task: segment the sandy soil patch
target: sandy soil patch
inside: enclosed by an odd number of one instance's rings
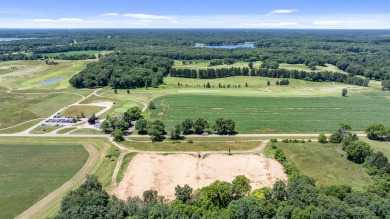
[[[235,155],[231,156],[225,155],[210,155],[203,159],[187,154],[160,155],[156,154],[139,154],[133,158],[127,169],[123,179],[119,186],[113,192],[118,198],[125,199],[129,196],[137,196],[142,197],[143,191],[151,189],[158,191],[160,195],[164,195],[167,199],[171,200],[175,198],[174,189],[176,185],[180,185],[189,184],[192,188],[197,189],[208,185],[216,180],[226,181],[230,182],[238,175],[244,175],[250,179],[252,188],[253,189],[261,188],[267,186],[272,186],[277,179],[286,180],[287,178],[282,166],[275,160],[267,158],[262,155]]]

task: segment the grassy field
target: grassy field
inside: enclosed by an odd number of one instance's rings
[[[218,117],[233,119],[236,123],[236,130],[240,133],[296,133],[337,130],[339,122],[345,121],[350,123],[355,130],[364,130],[370,123],[379,122],[390,126],[390,117],[388,117],[388,110],[390,106],[390,101],[386,98],[382,97],[364,96],[354,96],[345,98],[341,97],[274,97],[240,97],[218,96],[196,95],[171,95],[158,98],[155,101],[158,108],[152,112],[152,118],[163,120],[167,128],[179,123],[187,118],[197,119],[198,118],[204,118],[213,124]],[[167,108],[164,115],[163,107]]]
[[[361,137],[360,139],[368,143],[374,151],[382,151],[389,159],[390,157],[390,142],[388,142],[374,141],[364,137]]]
[[[277,146],[283,150],[287,158],[291,163],[295,164],[302,173],[315,179],[318,185],[350,185],[355,189],[361,189],[372,182],[372,180],[368,174],[364,171],[363,167],[347,160],[340,146],[335,144],[321,144],[316,142],[306,143],[277,143]]]
[[[65,134],[70,132],[78,128],[72,127],[70,128],[65,128],[60,130],[55,133],[60,134]]]
[[[97,130],[88,128],[81,128],[83,129],[78,129],[74,131],[70,132],[70,134],[103,134],[102,131]]]
[[[62,144],[59,142],[56,144],[19,142],[18,144],[12,143],[6,143],[2,141],[0,144],[0,178],[0,194],[2,198],[0,199],[1,213],[1,218],[12,218],[16,216],[24,210],[39,200],[71,178],[84,164],[89,155],[81,145],[77,143],[71,144]]]
[[[15,126],[11,128],[7,128],[2,130],[0,130],[0,134],[9,134],[18,133],[23,131],[35,125],[36,125],[41,122],[41,119],[38,119],[24,123],[20,125]]]
[[[136,142],[126,141],[119,143],[126,147],[138,150],[151,151],[192,151],[196,152],[197,151],[224,151],[228,152],[229,148],[232,150],[232,154],[236,150],[250,150],[255,148],[259,146],[261,142],[222,142],[224,143],[218,142],[219,143],[211,142],[200,142],[188,143],[187,141],[183,141],[180,143],[174,143],[167,140],[163,142],[154,142],[156,143],[148,142]]]
[[[0,62],[0,86],[9,87],[22,90],[29,89],[64,89],[69,87],[69,82],[70,77],[84,69],[87,64],[97,60],[89,60],[67,61],[58,61],[59,65],[48,65],[43,61],[34,60],[36,61],[12,61]],[[48,80],[53,78],[62,78],[62,80],[50,85],[45,85],[41,84],[43,81]]]
[[[4,92],[4,89],[0,96],[0,102],[5,103],[0,105],[0,128],[4,128],[13,126],[23,122],[38,118],[44,118],[54,113],[61,108],[74,102],[75,102],[81,98],[75,95],[67,94],[9,94]]]
[[[2,209],[0,218],[12,218],[26,209],[52,191],[57,188],[74,175],[86,161],[88,154],[84,148],[89,148],[90,152],[89,167],[82,172],[72,183],[72,187],[57,196],[47,205],[42,209],[35,211],[31,218],[44,218],[53,217],[58,211],[62,197],[72,189],[74,189],[84,182],[86,174],[95,174],[108,191],[112,185],[112,176],[117,162],[116,160],[120,152],[115,151],[115,147],[106,138],[51,138],[47,137],[43,138],[35,137],[34,138],[22,137],[17,138],[11,137],[2,137],[0,140],[0,170],[0,194],[4,198],[0,200],[0,205]],[[112,161],[104,156],[109,153],[116,158]],[[4,213],[7,205],[7,213]]]
[[[75,105],[73,106],[67,107],[67,108],[59,114],[62,116],[72,116],[74,117],[78,115],[81,115],[81,111],[85,116],[86,118],[90,117],[94,114],[95,114],[104,109],[104,107],[95,106],[81,105]]]
[[[137,155],[137,153],[127,153],[123,158],[122,163],[118,172],[116,179],[117,184],[119,184],[122,180],[127,168],[131,161],[133,157]]]
[[[38,126],[29,132],[32,134],[46,134],[54,131],[55,130],[59,129],[61,127],[49,126]],[[40,130],[46,130],[42,132]]]
[[[279,65],[280,70],[281,69],[293,70],[297,70],[311,72],[313,71],[310,68],[303,64],[289,64],[283,63]],[[335,66],[331,64],[327,64],[324,66],[316,66],[316,71],[315,69],[314,72],[328,71],[342,73],[347,74],[346,72],[341,70]]]

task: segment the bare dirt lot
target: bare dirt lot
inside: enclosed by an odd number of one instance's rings
[[[118,198],[125,199],[129,196],[137,196],[142,197],[143,191],[153,189],[157,191],[167,199],[171,200],[175,198],[174,189],[176,185],[180,185],[189,184],[192,188],[197,189],[208,185],[216,180],[231,182],[236,175],[244,175],[250,179],[252,188],[255,189],[270,186],[278,179],[285,180],[287,179],[282,166],[275,160],[267,158],[262,155],[235,155],[231,156],[218,154],[208,155],[207,157],[199,159],[193,155],[185,154],[173,154],[169,155],[149,154],[139,154],[133,158],[127,169],[123,179],[114,193]]]

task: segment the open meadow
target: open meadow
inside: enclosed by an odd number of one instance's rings
[[[326,144],[322,144],[317,142],[295,143],[280,143],[282,142],[276,144],[278,148],[282,149],[286,156],[288,161],[295,165],[299,170],[303,174],[313,178],[318,185],[350,185],[352,188],[360,190],[374,181],[371,178],[364,170],[362,166],[347,160],[346,156],[342,150],[340,145],[328,143]],[[268,145],[266,151],[270,151],[271,150]]]

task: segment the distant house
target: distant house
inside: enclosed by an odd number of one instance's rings
[[[99,118],[94,115],[96,114],[94,114],[88,119],[88,123],[91,125],[95,125],[95,124],[98,119]]]

